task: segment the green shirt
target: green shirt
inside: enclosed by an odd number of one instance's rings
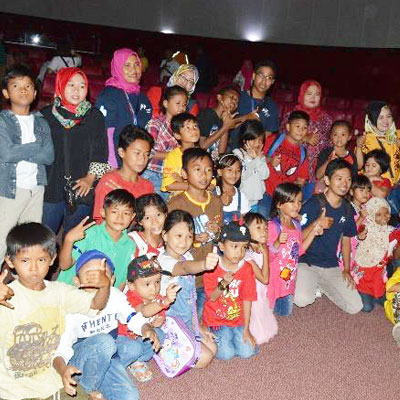
[[[86,232],[86,237],[83,239],[74,243],[72,255],[75,261],[85,252],[91,250],[98,250],[106,254],[113,261],[115,269],[115,286],[118,287],[127,280],[127,268],[135,252],[136,245],[129,237],[125,229],[122,233],[121,237],[116,243],[109,235],[105,227],[104,221],[101,225],[96,225],[90,228]],[[71,284],[73,283],[73,278],[75,275],[75,265],[67,270],[61,271],[58,277],[59,281]]]

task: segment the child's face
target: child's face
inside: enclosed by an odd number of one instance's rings
[[[251,149],[254,150],[255,154],[259,154],[262,152],[264,145],[264,138],[265,137],[261,136],[255,139],[246,141],[246,143],[245,143],[247,151]]]
[[[232,90],[229,90],[222,95],[217,95],[217,98],[220,104],[223,106],[224,110],[229,111],[227,112],[231,113],[235,112],[238,106],[239,99],[239,95],[236,91]]]
[[[138,83],[140,80],[142,72],[139,60],[137,58],[135,55],[131,55],[126,61],[123,66],[123,75],[125,80],[129,83]]]
[[[134,218],[135,214],[132,208],[127,205],[121,204],[112,204],[106,209],[103,208],[101,211],[101,215],[105,222],[106,226],[110,229],[115,232],[121,232],[125,229],[127,229]]]
[[[197,122],[192,120],[188,120],[186,121],[185,121],[179,132],[179,134],[175,134],[176,138],[182,142],[180,143],[183,143],[194,144],[198,142],[200,138],[200,131]]]
[[[308,125],[306,120],[302,119],[296,119],[285,125],[288,133],[289,138],[290,137],[296,142],[300,143],[308,133]]]
[[[198,158],[190,160],[187,166],[187,170],[182,170],[183,179],[187,179],[188,185],[196,189],[201,190],[205,190],[210,184],[213,177],[213,163],[210,158],[205,156],[205,157]]]
[[[330,191],[334,194],[340,197],[345,196],[348,192],[350,188],[351,184],[351,171],[347,168],[342,168],[344,169],[339,169],[334,172],[330,179],[326,176],[324,177],[325,183],[329,187],[328,191]]]
[[[135,291],[144,301],[149,302],[153,301],[160,292],[161,273],[160,275],[159,273],[148,277],[137,278],[133,283],[129,282],[128,283],[129,290]]]
[[[308,108],[312,109],[318,107],[320,104],[321,97],[321,93],[319,89],[316,85],[310,85],[307,90],[304,96],[304,105]]]
[[[193,243],[194,234],[189,228],[188,224],[185,222],[179,222],[172,227],[169,231],[163,234],[163,239],[166,245],[167,250],[169,255],[173,256],[172,257],[180,259],[191,247]]]
[[[41,245],[34,245],[36,246],[27,247],[20,250],[12,261],[9,257],[5,258],[10,267],[16,271],[20,283],[27,288],[33,290],[43,290],[45,286],[43,281],[48,273],[50,266],[52,266],[56,256],[52,257],[50,255]]]
[[[90,280],[90,272],[97,271],[106,271],[106,274],[110,280],[110,284],[113,285],[114,281],[114,277],[111,271],[108,266],[104,267],[101,259],[92,259],[82,266],[78,274],[73,279],[74,284],[78,287],[81,285],[89,284]],[[82,289],[89,292],[95,291],[98,289],[86,287],[88,288]]]
[[[25,107],[30,105],[34,100],[36,96],[36,92],[34,84],[29,76],[24,76],[10,79],[7,85],[7,89],[3,89],[2,92],[5,98],[10,100],[12,105],[21,106]]]
[[[236,161],[235,163],[230,166],[226,167],[222,169],[218,169],[217,174],[221,177],[222,181],[230,185],[235,185],[239,180],[241,176],[242,167],[239,161]]]
[[[178,76],[176,83],[176,84],[183,88],[188,92],[189,92],[194,88],[195,84],[195,78],[194,73],[192,70],[188,70]]]
[[[230,263],[237,264],[244,258],[245,254],[247,248],[249,243],[247,241],[241,242],[235,242],[228,240],[224,241],[226,242],[219,242],[219,248],[223,253],[223,257],[227,259]]]
[[[141,172],[146,168],[149,158],[151,149],[150,144],[146,141],[141,139],[137,139],[129,145],[126,149],[118,148],[118,153],[123,161],[123,166],[128,169],[137,173]]]
[[[393,122],[393,117],[391,112],[389,108],[387,107],[383,107],[377,120],[377,128],[380,132],[384,133],[385,132],[389,129]]]
[[[369,200],[371,193],[371,191],[369,187],[364,187],[360,188],[357,188],[353,190],[351,190],[351,194],[353,198],[353,202],[354,201],[359,204],[364,204]]]
[[[375,222],[379,225],[384,226],[388,225],[390,218],[390,213],[387,207],[381,207],[379,211],[375,214]]]
[[[377,161],[372,157],[366,161],[364,166],[365,174],[366,176],[370,178],[375,177],[380,177],[381,173],[381,169],[379,163],[378,165]]]
[[[302,192],[299,192],[294,198],[294,199],[288,202],[278,205],[277,206],[278,210],[279,210],[286,216],[288,216],[292,218],[296,218],[300,215],[299,214],[302,204]]]
[[[140,223],[146,233],[149,233],[153,235],[159,235],[161,234],[166,216],[166,214],[153,205],[150,205],[144,208],[144,215]]]
[[[274,82],[275,78],[273,69],[267,66],[264,66],[259,68],[257,72],[253,73],[253,84],[257,91],[261,93],[266,93],[270,88]]]
[[[76,73],[68,82],[65,88],[64,93],[65,98],[70,104],[75,105],[79,105],[86,98],[88,90],[84,79],[80,73]]]
[[[345,148],[347,144],[351,137],[351,135],[347,127],[343,126],[338,126],[333,129],[333,130],[331,134],[331,140],[334,146],[336,147]]]
[[[169,115],[172,117],[184,112],[186,111],[188,99],[186,95],[182,94],[177,94],[173,96],[168,100],[163,100],[163,105]]]
[[[251,239],[256,242],[264,244],[267,242],[268,234],[267,225],[265,221],[261,220],[253,220],[249,226],[248,224],[249,232],[250,230]]]

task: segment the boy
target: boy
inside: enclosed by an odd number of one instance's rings
[[[54,151],[49,126],[40,112],[30,113],[30,107],[36,96],[35,79],[30,70],[23,66],[16,66],[7,73],[2,82],[2,94],[10,103],[10,109],[1,111],[0,116],[0,216],[1,220],[0,231],[0,266],[3,262],[6,250],[5,241],[7,235],[11,228],[17,224],[30,221],[37,222],[42,222],[44,187],[47,182],[45,165],[50,165],[54,159]]]
[[[122,165],[120,169],[114,170],[104,175],[100,180],[95,190],[95,196],[93,214],[93,218],[99,225],[102,221],[101,210],[103,209],[104,199],[109,192],[115,189],[124,189],[131,193],[136,198],[145,194],[149,194],[154,192],[153,184],[139,175],[146,167],[149,160],[151,150],[153,146],[153,140],[150,134],[141,128],[129,125],[122,130],[119,140],[118,149],[118,154],[122,161]]]
[[[236,356],[243,358],[248,358],[258,353],[258,348],[249,328],[252,301],[257,300],[256,285],[255,278],[251,264],[243,259],[251,238],[247,225],[240,225],[236,222],[232,222],[222,228],[218,246],[222,254],[219,263],[214,271],[205,273],[203,278],[206,297],[203,314],[203,323],[208,326],[216,337],[218,348],[216,358],[222,360],[229,360]]]
[[[179,144],[179,146],[167,154],[163,166],[163,177],[161,187],[161,191],[166,192],[186,191],[189,185],[185,182],[182,176],[182,156],[185,150],[196,146],[199,141],[200,133],[196,117],[186,112],[174,116],[171,121],[171,128],[175,137]]]
[[[240,118],[234,118],[236,114],[235,113],[238,106],[239,94],[234,86],[227,86],[221,89],[220,89],[217,95],[217,106],[214,108],[208,108],[200,111],[197,118],[201,134],[200,141],[200,147],[209,151],[214,161],[218,159],[220,155],[224,154],[227,148],[230,131],[239,126],[242,122]]]
[[[155,349],[159,348],[158,336],[141,313],[136,313],[135,309],[130,306],[125,296],[117,288],[111,288],[107,304],[103,310],[92,318],[79,313],[67,314],[65,322],[66,327],[53,358],[53,365],[62,378],[65,391],[72,396],[76,393],[76,380],[82,386],[92,399],[103,397],[107,399],[113,398],[134,400],[139,398],[137,390],[132,383],[125,369],[137,360],[143,354],[143,344],[142,340],[119,343],[117,336],[118,322],[125,323],[130,331],[152,341]],[[76,262],[74,284],[78,287],[85,285],[92,271],[106,271],[109,281],[113,281],[114,266],[110,258],[98,250],[91,250],[82,254]],[[91,293],[98,290],[86,286],[85,291]],[[80,374],[73,378],[74,374]]]
[[[95,225],[95,222],[88,222],[88,217],[84,218],[79,224],[69,231],[65,237],[59,256],[59,265],[61,269],[58,280],[72,285],[75,272],[72,267],[80,255],[89,250],[97,249],[108,255],[113,262],[116,268],[115,273],[115,286],[122,289],[126,280],[127,274],[127,267],[135,251],[135,244],[129,237],[126,230],[130,225],[135,215],[135,199],[130,193],[123,189],[117,189],[107,194],[104,200],[104,205],[100,215],[105,221],[100,225]]]
[[[45,281],[45,278],[56,257],[56,236],[49,228],[38,223],[31,222],[15,226],[7,235],[7,262],[19,277],[8,286],[4,285],[5,273],[1,274],[0,287],[0,321],[0,398],[14,400],[32,398],[46,399],[58,395],[63,383],[51,364],[54,352],[64,331],[65,314],[78,313],[88,314],[90,310],[102,310],[107,303],[110,291],[110,282],[104,270],[91,271],[82,287],[98,288],[97,293],[88,293],[75,287],[58,282]],[[80,394],[83,389],[79,389],[77,398],[86,399],[87,395]]]
[[[358,234],[354,220],[354,211],[350,204],[344,198],[350,189],[351,181],[351,164],[341,159],[335,159],[330,162],[326,169],[324,180],[328,189],[324,195],[315,195],[305,203],[301,211],[302,217],[303,238],[308,236],[318,222],[324,230],[322,236],[317,236],[300,260],[298,267],[298,273],[294,303],[299,307],[304,307],[315,302],[317,289],[321,289],[324,294],[341,309],[350,314],[358,313],[362,308],[362,302],[360,296],[354,286],[354,282],[350,272],[350,239]],[[340,239],[342,245],[343,271],[338,266],[337,250]]]

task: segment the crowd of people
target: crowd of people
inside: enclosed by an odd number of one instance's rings
[[[54,102],[39,112],[30,112],[36,94],[35,79],[26,67],[14,66],[4,75],[2,92],[10,107],[0,112],[0,261],[3,265],[0,281],[0,399],[53,399],[58,398],[139,399],[135,383],[149,381],[153,374],[148,361],[153,358],[167,377],[194,368],[206,368],[214,359],[251,358],[278,333],[277,316],[290,318],[294,306],[306,307],[324,295],[345,313],[371,312],[377,303],[393,325],[393,338],[400,346],[400,269],[396,270],[400,249],[399,210],[400,138],[388,103],[373,100],[366,109],[365,132],[354,132],[348,121],[335,121],[321,108],[322,85],[311,79],[301,85],[296,106],[279,121],[277,105],[268,93],[277,79],[277,66],[269,60],[254,65],[246,59],[233,84],[219,89],[214,108],[200,109],[191,96],[200,77],[197,68],[183,60],[163,85],[150,88],[147,94],[140,91],[142,66],[139,54],[126,48],[115,51],[111,64],[111,75],[94,105],[87,100],[88,78],[77,66],[61,68],[56,74]],[[55,264],[58,274],[51,274]]]

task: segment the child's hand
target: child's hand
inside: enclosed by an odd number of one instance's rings
[[[176,298],[177,294],[177,293],[181,288],[182,287],[175,283],[172,283],[167,287],[166,292],[166,297],[168,301],[170,304],[174,302]]]
[[[158,352],[161,346],[160,343],[159,339],[156,332],[155,332],[153,328],[146,324],[142,329],[142,336],[143,340],[148,339],[149,339],[152,344],[152,347],[155,352]]]
[[[164,316],[160,315],[155,315],[151,320],[150,325],[155,328],[158,328],[162,326],[165,320]]]
[[[313,146],[317,145],[319,140],[318,134],[318,130],[316,127],[313,132],[309,132],[308,136],[306,138],[307,143],[308,143]]]
[[[209,234],[207,232],[203,232],[199,234],[197,234],[196,233],[195,238],[194,242],[197,243],[204,243],[208,241],[209,239]]]
[[[4,282],[8,274],[7,269],[4,269],[0,276],[0,304],[8,308],[13,309],[14,309],[14,306],[8,302],[14,294],[13,290],[7,286]]]
[[[96,222],[94,221],[87,223],[88,219],[89,221],[89,216],[87,216],[77,225],[69,231],[66,235],[66,239],[72,242],[75,242],[84,239],[86,235],[86,230],[96,224]]]
[[[209,271],[207,270],[212,270],[215,268],[219,261],[219,257],[218,254],[214,253],[208,253],[204,262],[204,270]]]
[[[106,271],[106,259],[102,259],[101,262],[101,267],[100,269],[88,271],[85,275],[85,283],[80,284],[80,288],[95,288],[99,289],[104,288],[110,286],[110,278],[107,276]]]
[[[123,188],[119,185],[113,180],[110,180],[106,182],[105,185],[106,186],[112,189],[113,190],[121,189]]]
[[[363,134],[358,136],[356,142],[356,147],[362,148],[364,145],[366,140],[366,136],[364,131]]]
[[[214,342],[215,340],[215,335],[211,332],[208,329],[208,328],[202,325],[200,325],[199,328],[201,334],[204,338],[205,339],[209,341]]]
[[[213,192],[216,186],[216,185],[212,183],[211,182],[207,188],[208,191]]]
[[[363,230],[358,233],[358,239],[361,240],[365,240],[368,232],[367,228],[365,227]]]
[[[254,349],[256,346],[256,341],[252,334],[250,332],[248,328],[247,329],[245,328],[243,332],[243,342],[246,343],[248,341]]]
[[[342,272],[342,276],[344,280],[349,288],[353,288],[355,287],[355,283],[349,271],[343,270]]]
[[[322,235],[324,230],[320,224],[321,223],[317,222],[314,227],[313,230],[313,231],[315,235],[316,236],[320,236]]]
[[[223,277],[223,279],[228,285],[232,282],[234,277],[234,273],[230,272],[226,272]]]
[[[220,227],[219,226],[215,221],[208,221],[205,226],[208,231],[214,233],[218,233]]]
[[[232,202],[233,196],[225,192],[221,196],[221,201],[224,206],[228,206]]]
[[[69,395],[71,396],[75,396],[76,394],[76,388],[77,384],[76,380],[72,378],[72,376],[77,374],[81,374],[81,371],[76,367],[72,365],[67,365],[62,375],[61,376],[65,392]]]
[[[182,176],[175,172],[171,174],[171,175],[175,182],[182,183],[184,182],[184,180]]]
[[[288,238],[288,234],[284,232],[281,232],[278,238],[278,240],[280,244],[284,244],[286,243]]]
[[[322,211],[320,216],[317,221],[318,224],[324,229],[329,229],[332,225],[334,220],[330,217],[326,217],[326,208],[322,208]]]
[[[79,197],[83,197],[89,194],[90,191],[95,180],[96,176],[92,174],[89,174],[84,177],[77,180],[75,185],[73,186],[73,190],[76,190],[76,192]]]
[[[270,162],[273,167],[276,168],[280,165],[281,159],[281,154],[277,154],[272,157]]]
[[[361,217],[365,219],[366,218],[368,217],[368,210],[367,212],[366,208],[361,208],[360,215]]]

